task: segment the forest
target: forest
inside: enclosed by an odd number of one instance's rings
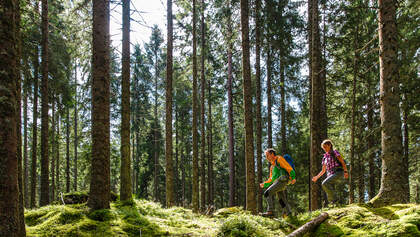
[[[144,19],[147,13],[141,6],[153,3],[137,0],[1,0],[0,8],[0,236],[140,236],[242,236],[292,236],[296,229],[317,216],[328,213],[328,220],[311,231],[308,236],[420,236],[420,97],[415,96],[420,90],[420,0],[179,0],[148,0],[162,7],[163,28]],[[341,185],[334,185],[334,201],[325,183],[331,175],[340,174]],[[278,169],[287,179],[282,192],[272,191],[281,180],[274,177]],[[142,36],[145,40],[132,40],[145,29],[151,34]],[[324,145],[326,139],[331,139],[327,150]],[[290,212],[282,216],[286,208],[290,206]],[[273,209],[270,198],[277,200]],[[329,162],[342,168],[331,167]]]

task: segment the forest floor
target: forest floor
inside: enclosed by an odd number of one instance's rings
[[[283,219],[271,219],[253,215],[237,207],[219,209],[210,216],[195,214],[189,209],[180,207],[164,208],[159,204],[149,201],[136,199],[133,203],[123,204],[117,201],[111,203],[111,209],[91,212],[85,204],[59,205],[51,205],[36,209],[25,210],[25,219],[27,227],[27,236],[285,236],[298,227],[317,216],[322,212],[328,212],[329,218],[308,236],[420,236],[420,205],[412,204],[400,204],[379,208],[372,208],[365,204],[357,204],[305,213]]]

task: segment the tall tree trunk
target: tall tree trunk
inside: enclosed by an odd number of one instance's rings
[[[131,162],[133,163],[132,170],[132,175],[131,179],[132,191],[133,194],[137,194],[137,189],[136,174],[137,176],[136,170],[135,168],[137,164],[136,159],[136,152],[135,154],[136,149],[135,149],[137,145],[135,141],[135,136],[136,135],[132,134],[131,147],[132,145],[131,152]],[[133,124],[134,121],[132,119],[131,123]]]
[[[56,171],[55,172],[56,177],[55,179],[56,183],[57,195],[62,189],[61,190],[60,179],[60,172],[59,174],[60,168],[60,125],[60,117],[61,111],[62,111],[59,97],[57,97],[57,107],[58,105],[57,112],[57,120],[56,118],[57,124],[57,132],[56,137],[57,135],[56,141],[57,145],[56,143],[56,168],[55,166]]]
[[[39,73],[39,54],[38,47],[35,47],[34,52],[34,63],[33,61],[34,67],[34,86],[33,95],[34,99],[33,106],[33,121],[32,144],[32,152],[31,171],[31,175],[30,206],[31,208],[35,208],[36,202],[36,192],[37,170],[36,172],[37,164],[37,144],[38,132],[37,128],[38,114],[38,93],[39,87],[38,89]],[[36,1],[34,10],[39,14],[39,8],[38,1]]]
[[[269,37],[267,45],[267,60],[266,64],[267,70],[267,124],[267,134],[268,138],[267,143],[268,148],[272,148],[273,146],[272,131],[272,90],[271,82],[272,72],[271,45],[270,40],[271,42],[271,38]]]
[[[48,98],[48,37],[48,0],[42,0],[42,44],[41,42],[42,50],[42,91],[42,99],[41,116],[42,120],[41,125],[41,185],[40,206],[44,206],[49,204],[49,152],[48,137],[49,117],[48,113],[49,109]]]
[[[213,158],[212,127],[212,119],[211,102],[212,104],[211,95],[211,81],[209,78],[208,83],[208,100],[207,98],[208,106],[208,140],[207,138],[208,146],[208,180],[207,184],[208,188],[208,205],[211,205],[210,206],[214,204],[214,188],[213,167]]]
[[[130,153],[131,160],[129,161],[133,164],[131,169],[130,171],[132,175],[131,174],[130,181],[131,182],[130,184],[132,188],[132,194],[136,194],[135,173],[134,167],[135,163],[135,146],[136,146],[135,142],[133,134],[130,138],[130,142],[131,146]],[[131,119],[130,123],[132,124],[133,122]]]
[[[175,179],[174,183],[174,187],[180,187],[179,176],[179,132],[178,117],[179,119],[178,112],[178,104],[176,100],[175,103],[175,160],[174,173],[175,177],[173,178]],[[175,194],[175,205],[180,206],[179,197],[180,191],[181,190],[178,189],[174,190]]]
[[[23,178],[24,178],[23,182],[24,186],[23,189],[24,203],[24,207],[29,208],[29,204],[28,179],[29,175],[28,164],[28,103],[29,85],[30,79],[29,70],[30,69],[26,68],[24,73],[25,77],[24,84],[24,106],[23,110],[24,110],[23,114],[24,118],[24,149],[23,154],[24,152],[23,159],[24,157],[23,164]],[[25,63],[25,67],[29,67],[28,66],[27,59],[24,59]]]
[[[55,201],[55,158],[56,150],[55,152],[56,146],[56,137],[55,133],[56,123],[56,113],[55,108],[56,102],[54,97],[53,95],[52,106],[51,104],[52,112],[52,123],[51,132],[52,130],[51,137],[51,151],[52,149],[51,156],[51,180],[50,199],[51,201]]]
[[[74,114],[74,191],[77,191],[78,181],[78,153],[77,149],[78,145],[78,137],[77,133],[78,127],[77,119],[78,115],[77,106],[78,103],[77,98],[77,65],[75,62],[75,95]]]
[[[368,192],[369,200],[373,198],[375,195],[375,166],[374,162],[375,154],[373,148],[374,150],[374,146],[373,123],[373,103],[370,91],[371,91],[370,87],[370,83],[369,81],[368,88],[369,96],[367,116],[367,126],[369,133],[368,131],[367,146],[368,153],[369,171],[369,190]]]
[[[286,118],[286,113],[285,108],[286,104],[285,97],[285,69],[284,71],[285,65],[284,58],[285,57],[281,56],[280,63],[280,98],[280,103],[281,123],[281,154],[285,154],[287,153],[286,140],[286,124],[285,126],[286,121],[285,116]],[[282,52],[279,53],[282,55]]]
[[[154,84],[155,88],[154,95],[155,99],[154,110],[154,196],[153,194],[154,198],[155,201],[159,201],[159,189],[158,178],[159,172],[158,174],[159,168],[159,155],[158,151],[159,147],[158,139],[158,130],[159,128],[158,123],[159,125],[158,110],[158,68],[157,55],[156,51],[154,56],[155,58],[155,82]]]
[[[109,208],[110,192],[110,56],[109,13],[109,1],[93,0],[93,25],[92,58],[92,138],[92,154],[91,179],[88,206],[94,210],[100,209]]]
[[[136,194],[139,195],[139,176],[139,158],[139,143],[140,141],[139,132],[137,128],[136,135],[136,153],[134,166],[135,168],[135,184]]]
[[[169,207],[175,205],[174,184],[174,176],[173,159],[172,155],[173,151],[172,136],[172,90],[173,62],[173,28],[172,5],[172,0],[167,0],[167,60],[166,87],[166,121],[165,125],[166,135],[166,150],[165,154],[166,158],[166,206]]]
[[[252,91],[250,67],[249,31],[249,5],[248,0],[240,0],[241,12],[241,24],[242,48],[243,86],[244,114],[245,119],[244,123],[245,133],[245,159],[246,181],[246,208],[253,213],[256,214],[256,194],[255,171],[254,156],[253,133],[252,101]]]
[[[234,134],[233,107],[232,84],[232,53],[233,49],[232,36],[233,35],[231,21],[231,15],[232,13],[230,9],[231,3],[229,0],[229,15],[227,27],[228,27],[228,80],[227,84],[228,100],[228,113],[229,135],[229,206],[235,206],[236,202],[235,197],[236,197],[235,172],[234,143]]]
[[[308,48],[308,64],[309,68],[308,72],[309,86],[308,90],[309,104],[310,106],[312,103],[312,50],[312,0],[308,0],[308,9],[307,14],[308,20],[307,18],[308,24],[307,32]],[[308,184],[309,182],[308,189],[308,210],[311,211],[312,209],[312,203],[311,198],[312,190],[312,186],[317,184],[312,183],[311,178],[311,149],[309,149],[308,166]],[[309,115],[310,119],[309,124],[313,123],[312,122],[312,111],[313,110],[309,109]],[[312,137],[311,134],[312,133],[310,130],[310,137]]]
[[[312,177],[316,175],[321,168],[321,149],[320,144],[327,136],[327,127],[325,126],[326,120],[326,114],[323,108],[325,104],[324,98],[325,90],[325,78],[322,77],[321,66],[322,57],[320,47],[320,42],[318,18],[318,0],[312,0],[312,20],[311,24],[312,28],[311,30],[312,40],[311,38],[312,46],[311,68],[312,84],[312,91],[310,128],[311,132],[311,156],[310,163],[311,171],[310,176]],[[313,183],[311,187],[311,209],[315,210],[321,207],[321,189],[319,181],[318,183]]]
[[[405,189],[405,196],[408,197],[407,202],[411,201],[410,200],[410,195],[409,174],[410,176],[409,167],[409,139],[408,126],[407,122],[409,113],[409,109],[408,105],[405,105],[404,105],[403,110],[403,133],[404,139],[403,137],[404,145],[403,143],[404,149],[403,154],[404,154],[403,158],[404,172],[403,176],[404,178],[404,184],[405,182],[407,186]],[[405,100],[406,100],[407,97],[406,93],[404,96]],[[406,101],[405,102],[404,100],[404,104],[406,103]]]
[[[357,153],[358,158],[357,162],[358,170],[357,180],[358,186],[358,202],[360,203],[364,203],[365,201],[365,197],[364,199],[365,193],[364,177],[365,171],[364,158],[363,156],[365,147],[363,146],[365,145],[363,139],[363,131],[365,127],[363,121],[363,117],[358,115],[360,123],[359,121],[358,141],[359,145],[358,146],[358,155]]]
[[[205,189],[206,183],[206,169],[205,165],[206,161],[205,146],[206,148],[205,137],[205,132],[206,134],[205,127],[206,122],[205,119],[205,84],[206,86],[205,79],[205,37],[204,14],[204,0],[202,0],[201,3],[201,96],[200,100],[201,104],[201,120],[200,118],[201,126],[201,135],[200,133],[201,141],[201,148],[200,152],[201,168],[200,175],[201,173],[200,184],[200,196],[201,200],[200,209],[204,210],[206,203],[206,187]]]
[[[381,123],[382,169],[381,186],[378,194],[370,202],[375,206],[382,206],[397,203],[404,203],[408,201],[404,194],[408,186],[404,177],[404,168],[403,160],[399,158],[402,153],[401,122],[400,118],[398,72],[397,43],[396,8],[397,5],[395,0],[378,0],[379,14],[379,42],[380,48],[379,52],[380,70],[380,87]]]
[[[349,191],[349,204],[354,203],[354,191],[355,187],[354,178],[354,169],[355,161],[354,163],[355,157],[354,151],[355,149],[355,127],[356,111],[357,107],[356,102],[356,96],[357,90],[356,92],[357,86],[356,88],[357,83],[358,63],[358,59],[359,55],[358,50],[358,26],[356,26],[356,28],[353,47],[354,51],[353,70],[353,79],[352,100],[352,104],[351,127],[351,133],[350,156],[350,167],[349,178],[350,182]]]
[[[21,132],[22,128],[21,107],[22,82],[21,77],[22,73],[21,72],[22,45],[21,34],[21,25],[20,2],[18,2],[16,6],[15,17],[15,28],[16,32],[15,38],[17,43],[16,48],[17,52],[16,59],[16,71],[17,79],[16,83],[17,87],[16,101],[17,125],[16,129],[17,133],[17,151],[18,173],[17,171],[19,192],[18,201],[18,218],[19,222],[18,226],[19,230],[18,232],[19,236],[26,236],[24,217],[23,189],[23,183],[22,158],[22,136]]]
[[[197,42],[196,35],[196,0],[193,0],[193,60],[193,79],[192,107],[193,112],[192,127],[193,156],[192,185],[192,204],[194,213],[199,211],[199,184],[198,163],[198,130],[197,126],[198,114],[198,103],[197,92],[198,94],[197,85],[197,65],[196,46]]]
[[[67,193],[70,192],[70,114],[68,106],[66,109],[66,191]]]
[[[416,196],[415,201],[416,203],[420,203],[420,177],[418,174],[417,178],[416,187]],[[418,164],[419,164],[418,160],[418,156],[416,156],[416,162],[415,169],[417,172],[417,173],[419,172],[419,168]]]
[[[2,42],[0,45],[0,68],[1,73],[0,76],[0,115],[0,185],[1,189],[0,196],[0,236],[21,236],[19,195],[18,172],[18,138],[17,134],[18,120],[17,108],[19,96],[18,94],[19,72],[18,36],[17,32],[19,25],[15,14],[18,10],[19,1],[15,0],[7,0],[0,3],[0,20],[1,28],[0,35]]]
[[[132,199],[131,175],[131,171],[130,142],[130,0],[123,0],[123,13],[122,15],[123,25],[122,54],[122,109],[121,134],[121,178],[120,201],[127,201]]]
[[[256,20],[255,18],[256,44],[256,62],[255,66],[256,72],[256,143],[257,175],[257,183],[262,183],[262,126],[261,103],[261,68],[260,64],[261,46],[261,17],[260,13],[261,7],[261,0],[256,0],[255,5],[255,14]],[[257,192],[257,211],[262,212],[263,205],[262,200],[262,192]]]
[[[181,207],[182,205],[184,208],[186,201],[186,185],[185,180],[186,176],[185,171],[185,159],[183,150],[181,147],[181,171],[182,173],[181,180],[182,186],[181,184],[182,190],[182,199],[181,197],[182,203]]]

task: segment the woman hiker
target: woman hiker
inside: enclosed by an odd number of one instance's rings
[[[286,160],[281,156],[276,156],[275,149],[270,148],[265,151],[266,159],[271,163],[270,170],[270,176],[268,180],[260,184],[260,188],[267,188],[264,193],[264,197],[267,198],[268,207],[266,212],[261,214],[264,216],[274,216],[273,210],[274,208],[274,195],[278,193],[280,194],[279,196],[280,202],[284,210],[286,210],[286,213],[282,213],[287,216],[291,213],[290,205],[288,203],[283,191],[284,191],[289,183],[294,184],[296,181],[295,172]]]
[[[330,205],[336,205],[338,200],[336,199],[335,192],[334,188],[335,184],[338,184],[342,182],[342,177],[348,179],[348,171],[344,160],[338,151],[334,149],[331,140],[327,139],[322,142],[321,146],[325,153],[322,160],[322,169],[319,174],[313,177],[311,181],[315,182],[327,171],[327,178],[323,180],[322,185],[323,189],[327,195],[327,198]]]

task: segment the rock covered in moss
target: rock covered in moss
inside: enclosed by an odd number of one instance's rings
[[[77,204],[86,203],[88,199],[88,194],[85,192],[70,192],[72,193],[67,193],[63,194],[63,200],[65,204]]]

